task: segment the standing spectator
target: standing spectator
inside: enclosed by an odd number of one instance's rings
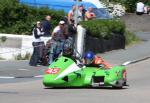
[[[72,8],[68,13],[68,23],[71,24],[71,20],[75,20],[75,17],[76,5],[73,5]]]
[[[71,24],[68,25],[68,37],[71,37],[72,39],[72,43],[74,47],[75,45],[75,41],[77,30],[77,29],[74,23],[74,20],[71,20]]]
[[[60,21],[58,26],[55,27],[52,33],[52,42],[49,55],[49,59],[48,63],[51,64],[53,61],[55,57],[56,59],[63,50],[63,47],[65,39],[66,34],[65,36],[64,31],[65,22],[64,21]]]
[[[33,43],[32,41],[33,49],[34,47],[33,53],[30,60],[29,64],[32,66],[38,66],[38,64],[40,61],[42,57],[44,47],[44,43],[41,39],[40,37],[44,35],[43,34],[45,33],[41,32],[41,25],[40,21],[37,21],[35,27],[34,27],[32,32],[33,38]]]
[[[50,36],[51,25],[50,20],[51,20],[51,16],[49,15],[48,14],[45,18],[45,19],[42,23],[42,27],[44,34],[43,36],[47,37]]]
[[[143,4],[142,0],[138,0],[140,1],[136,4],[136,13],[137,15],[141,15],[144,14],[144,2]]]
[[[85,20],[88,21],[86,20],[91,20],[95,18],[96,17],[94,11],[93,13],[93,8],[91,7],[89,7],[85,14]]]
[[[85,10],[83,5],[81,5],[79,6],[78,17],[78,21],[83,21],[85,18],[85,14],[86,10]]]

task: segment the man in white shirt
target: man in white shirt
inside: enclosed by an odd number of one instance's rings
[[[51,37],[52,35],[52,42],[49,52],[49,58],[48,63],[51,64],[55,58],[57,58],[62,51],[63,51],[63,47],[66,35],[65,34],[65,29],[64,31],[65,27],[64,29],[65,25],[65,22],[64,21],[60,21],[58,26],[55,27],[53,31]]]
[[[136,13],[137,15],[141,15],[144,14],[144,2],[143,4],[142,0],[139,0],[139,1],[136,6]]]

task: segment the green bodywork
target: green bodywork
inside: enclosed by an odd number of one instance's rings
[[[125,67],[123,66],[115,66],[109,69],[107,69],[96,67],[78,67],[77,65],[71,68],[73,69],[70,73],[65,73],[65,75],[60,76],[67,68],[73,64],[75,65],[75,63],[72,59],[65,57],[62,56],[57,59],[50,65],[49,65],[47,70],[53,68],[59,68],[59,69],[56,74],[55,70],[54,73],[45,73],[43,78],[43,82],[44,86],[49,87],[89,87],[96,83],[93,82],[93,77],[104,77],[104,82],[103,80],[102,86],[115,86],[117,81],[120,80],[124,80],[123,77],[123,71],[125,71]],[[78,68],[76,69],[74,70],[74,68]],[[68,72],[70,70],[66,71]],[[98,86],[100,86],[99,84]]]

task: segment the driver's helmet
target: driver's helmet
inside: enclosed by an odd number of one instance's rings
[[[72,43],[68,41],[67,40],[64,44],[63,51],[63,55],[66,56],[71,56],[73,53]]]
[[[87,52],[86,52],[84,56],[85,62],[87,64],[91,64],[93,62],[94,56],[95,56],[93,52],[89,51]]]

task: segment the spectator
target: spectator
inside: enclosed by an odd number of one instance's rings
[[[63,50],[63,47],[65,39],[66,34],[65,36],[64,31],[65,22],[64,21],[60,21],[58,26],[55,27],[52,33],[52,42],[50,50],[49,59],[48,63],[51,64],[55,57],[56,59]]]
[[[78,16],[78,20],[79,22],[84,20],[85,18],[85,14],[86,10],[85,10],[83,5],[80,5],[79,7]]]
[[[72,8],[68,13],[68,23],[71,24],[71,20],[75,20],[75,15],[76,5],[73,5]]]
[[[33,53],[30,60],[29,64],[32,66],[37,66],[40,64],[38,64],[40,61],[42,57],[44,47],[44,43],[41,39],[40,37],[44,35],[43,34],[45,33],[41,32],[41,23],[38,21],[37,20],[35,27],[34,27],[32,32],[33,38],[33,43],[32,41],[33,49],[34,47]]]
[[[60,20],[65,22],[64,26],[64,30],[63,30],[65,38],[69,37],[68,36],[68,20],[67,16],[65,16]]]
[[[142,0],[138,0],[140,1],[136,4],[136,13],[137,15],[141,15],[144,14],[144,2],[143,4]]]
[[[148,0],[145,2],[144,13],[149,14],[150,10],[150,1]]]
[[[72,43],[74,47],[75,45],[75,38],[77,31],[77,29],[74,23],[74,20],[71,20],[71,24],[68,25],[68,37],[71,37],[72,39]]]
[[[86,20],[91,20],[95,18],[96,17],[94,11],[93,13],[93,8],[91,7],[89,7],[85,14],[85,20],[88,21]]]
[[[45,19],[42,23],[42,27],[44,34],[43,36],[47,37],[50,36],[51,25],[50,20],[51,20],[51,16],[49,15],[48,14],[45,18]]]

